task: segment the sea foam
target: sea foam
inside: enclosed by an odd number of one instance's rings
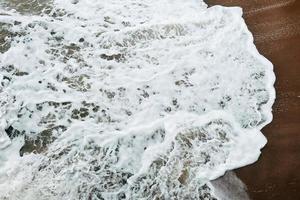
[[[1,54],[0,79],[0,199],[7,199],[107,199],[219,199],[210,181],[222,176],[226,171],[250,164],[257,160],[266,141],[260,130],[272,120],[271,107],[275,98],[273,84],[275,79],[272,64],[258,53],[253,43],[253,38],[242,18],[242,11],[239,7],[229,8],[218,6],[208,7],[203,1],[197,0],[142,0],[78,0],[28,1],[13,4],[6,0],[1,5],[0,25],[6,34],[0,38],[6,45]],[[26,3],[36,5],[31,13]]]

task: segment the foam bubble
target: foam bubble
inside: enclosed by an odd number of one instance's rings
[[[274,79],[272,64],[258,53],[253,43],[253,39],[244,22],[241,9],[216,6],[208,8],[204,2],[196,0],[189,1],[179,0],[139,1],[133,0],[113,1],[80,0],[76,1],[55,0],[46,5],[50,10],[33,14],[5,8],[6,15],[0,15],[0,22],[10,24],[8,29],[13,35],[9,47],[1,55],[0,148],[0,197],[4,199],[33,199],[37,196],[43,199],[156,199],[185,199],[218,198],[210,181],[223,175],[225,171],[256,162],[266,139],[259,130],[272,120],[271,109],[275,96],[273,87]]]

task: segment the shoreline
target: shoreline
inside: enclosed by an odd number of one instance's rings
[[[273,108],[273,121],[262,130],[263,134],[267,137],[268,141],[267,145],[262,149],[262,153],[258,161],[251,165],[235,170],[237,175],[247,187],[250,198],[254,200],[283,200],[281,199],[289,200],[300,199],[300,191],[296,189],[300,187],[300,175],[299,171],[300,165],[300,136],[298,132],[300,128],[300,69],[299,65],[300,61],[300,2],[294,1],[273,0],[268,2],[264,1],[259,3],[257,1],[235,0],[210,0],[206,1],[209,5],[239,6],[243,8],[245,21],[253,35],[255,40],[255,44],[260,53],[273,63],[276,76],[275,89],[276,87],[276,99]]]
[[[300,3],[295,0],[272,0],[268,1],[248,0],[208,0],[205,2],[211,5],[238,6],[242,7],[244,12],[243,16],[247,25],[254,37],[256,47],[261,54],[273,63],[276,76],[276,83],[275,83],[277,99],[273,107],[273,121],[262,130],[263,134],[267,137],[268,141],[267,145],[262,150],[259,160],[253,164],[232,171],[228,171],[224,176],[211,182],[214,190],[209,190],[205,187],[200,189],[206,192],[214,194],[222,200],[246,200],[250,199],[259,200],[279,199],[281,200],[300,199],[300,192],[296,189],[300,188],[300,175],[299,171],[300,165],[300,137],[297,131],[300,130],[300,70],[298,64],[300,61],[299,55],[300,51]],[[17,123],[16,127],[23,127],[31,132],[31,128],[26,126],[28,121],[27,116],[31,119],[33,115],[29,114],[34,112],[33,119],[41,119],[42,124],[40,130],[38,127],[36,133],[33,130],[32,133],[39,135],[36,140],[25,139],[25,145],[22,147],[20,152],[33,152],[40,153],[47,148],[47,145],[55,141],[55,133],[58,132],[65,132],[70,126],[71,128],[67,131],[74,131],[77,137],[66,139],[70,144],[73,144],[75,153],[78,149],[76,145],[78,140],[87,136],[80,136],[80,134],[91,133],[91,139],[94,135],[95,129],[98,125],[93,126],[89,124],[88,128],[84,127],[83,131],[76,133],[78,125],[72,126],[70,125],[72,121],[81,123],[86,120],[90,122],[98,117],[98,121],[93,121],[93,123],[117,121],[113,117],[111,118],[110,114],[114,115],[113,111],[108,111],[110,106],[106,104],[101,104],[102,100],[98,102],[98,96],[90,99],[91,95],[85,96],[88,98],[82,98],[91,100],[91,103],[80,100],[75,100],[76,96],[70,96],[66,99],[71,99],[70,101],[58,102],[52,98],[44,98],[41,104],[40,102],[39,95],[33,95],[37,100],[32,103],[26,100],[29,98],[25,95],[18,98],[22,103],[15,103],[22,106],[23,106],[23,102],[28,102],[29,108],[25,113],[19,113],[18,118],[21,118],[19,124]],[[106,85],[110,85],[114,81],[114,77],[117,77],[121,73],[112,70],[117,69],[119,61],[122,60],[125,54],[119,53],[110,55],[110,52],[97,55],[90,52],[96,52],[89,49],[83,49],[89,47],[83,44],[84,41],[94,41],[99,40],[94,36],[98,35],[98,29],[93,29],[94,25],[93,23],[87,27],[94,31],[91,35],[87,34],[87,38],[83,38],[82,30],[76,32],[78,37],[74,38],[61,38],[62,42],[54,36],[63,29],[56,29],[56,25],[49,23],[46,28],[34,29],[38,32],[44,33],[43,42],[39,43],[41,47],[45,44],[50,44],[49,48],[57,45],[56,41],[64,46],[58,49],[59,54],[55,54],[49,51],[52,56],[60,58],[56,60],[60,67],[48,74],[41,70],[38,75],[38,79],[34,80],[34,84],[38,83],[36,88],[32,87],[27,88],[46,92],[44,94],[51,92],[55,95],[59,94],[63,96],[66,92],[71,94],[74,89],[78,92],[85,92],[92,88],[95,91],[100,91],[103,97],[103,102],[110,102],[118,93],[114,92],[113,87],[107,87],[103,93],[102,85],[93,87],[92,81],[89,83],[88,79],[93,76],[86,75],[84,70],[80,71],[79,76],[71,76],[71,75],[61,78],[60,77],[61,68],[67,64],[69,59],[74,59],[83,66],[85,61],[84,59],[79,59],[80,57],[87,58],[100,56],[101,61],[108,61],[115,60],[114,65],[108,67],[112,75],[115,72],[116,76],[112,76],[111,82],[108,81]],[[30,64],[31,67],[26,68],[26,65],[22,66],[23,64],[27,62],[27,54],[26,54],[20,59],[22,63],[10,61],[16,65],[8,65],[6,72],[14,79],[18,79],[16,86],[23,85],[21,81],[25,80],[25,87],[33,82],[33,81],[20,76],[32,75],[31,72],[36,72],[37,68],[33,69],[34,64]],[[76,160],[77,158],[68,155],[69,150],[69,146],[65,146],[66,143],[60,141],[57,145],[58,147],[64,149],[60,152],[58,151],[52,151],[53,154],[49,154],[49,158],[54,158],[58,160],[58,154],[61,162],[53,162],[49,169],[55,169],[58,165],[62,169],[66,168],[70,165],[63,163],[65,157]],[[35,170],[31,171],[28,167],[29,173],[24,170],[27,174],[37,175],[38,184],[43,185],[52,177],[47,178],[48,170],[43,166],[49,164],[41,161],[44,165],[40,168],[36,166]],[[91,175],[101,175],[105,178],[105,173],[99,174],[99,167],[111,162],[107,160],[100,158],[99,161],[89,162],[84,159],[82,159],[83,164],[86,161],[86,164],[80,166],[92,166],[90,172]],[[146,88],[152,88],[149,86],[145,86],[145,91],[141,95],[139,91],[140,89],[139,85],[136,85],[137,90],[136,95],[127,95],[130,96],[137,97],[141,96],[141,98],[134,99],[130,102],[136,102],[141,101],[142,98],[148,98],[151,91],[146,92]],[[78,17],[77,20],[69,19],[71,22],[67,20],[63,22],[68,22],[70,23],[61,24],[67,34],[70,29],[67,27],[71,27],[75,24],[87,24]],[[186,185],[187,181],[188,169],[178,170],[179,174],[175,175],[175,182],[178,183],[176,176],[179,177],[179,182]],[[126,25],[122,23],[118,24],[113,21],[110,21],[110,17],[103,17],[103,23],[114,24],[110,26],[111,25],[104,26],[109,31],[121,30],[119,29],[112,29],[113,26],[118,26],[122,27]],[[48,57],[42,54],[37,53],[32,62],[44,65]],[[126,116],[120,118],[126,119],[134,113],[129,110],[136,105],[134,103],[131,107],[125,108],[126,112],[119,113],[117,108],[116,115]],[[5,131],[9,137],[14,138],[15,130],[13,126],[9,126]],[[93,193],[97,194],[100,190],[92,190],[89,194],[83,190],[77,193],[81,195],[88,195],[89,199]],[[36,43],[32,43],[26,51],[25,46],[19,46],[21,50],[26,53],[30,49],[36,49]],[[148,146],[141,142],[135,147],[142,150],[138,152],[147,151]],[[131,141],[137,141],[135,135],[131,138],[131,132],[126,133],[129,139],[124,136],[124,141],[128,141],[131,143]],[[164,129],[158,129],[158,133],[155,129],[154,134],[163,135],[162,138],[167,138]],[[87,156],[97,154],[96,150],[101,149],[101,144],[99,148],[95,144],[94,152],[85,152]],[[67,120],[61,124],[61,116],[52,113],[67,113],[65,118]],[[2,39],[4,41],[5,37],[14,36],[9,31],[5,32],[5,26],[4,29]],[[30,37],[22,39],[32,39],[33,41],[37,41],[41,38],[34,37],[38,35],[33,33]],[[78,188],[91,181],[83,177],[83,183],[77,183]],[[30,4],[28,11],[26,5],[24,8],[24,12],[40,12],[40,10],[33,11]],[[245,50],[238,44],[232,47],[233,51],[241,50]],[[204,165],[209,161],[205,151],[203,155]],[[140,156],[139,152],[135,156],[134,151],[128,150],[126,151],[133,154],[133,158]],[[27,188],[29,184],[25,181],[19,181],[22,189],[22,184],[26,185],[25,188]],[[148,113],[143,112],[147,114],[139,116],[147,118],[146,122],[153,120],[152,118],[147,119]],[[165,80],[169,80],[173,77],[161,79],[160,84],[165,84]],[[32,124],[37,123],[36,127],[40,126],[38,120],[31,120]],[[13,22],[15,26],[22,24],[22,20]],[[171,104],[175,107],[177,103],[177,99],[172,100]],[[197,15],[191,15],[192,18],[188,17],[188,19],[199,19]],[[14,188],[19,188],[15,186],[10,189],[10,194],[14,194]],[[177,85],[183,84],[181,82],[176,80],[172,81]],[[49,79],[50,82],[47,83],[48,77],[56,77],[56,80]],[[17,91],[22,89],[22,87],[12,87]],[[64,81],[65,87],[60,87],[61,81]],[[120,156],[116,153],[116,158],[119,159],[123,154],[122,152]],[[114,130],[120,131],[120,127],[111,127],[116,129]],[[90,147],[91,144],[84,141],[82,142]],[[65,173],[61,173],[62,178],[67,177]],[[171,48],[168,42],[166,45],[166,49]],[[97,8],[93,16],[98,16]],[[47,48],[41,48],[46,52],[49,50],[47,45]],[[224,106],[223,98],[219,105]],[[242,116],[240,109],[237,117]],[[102,133],[102,129],[100,128],[95,130]],[[42,140],[42,146],[36,145]],[[248,148],[251,154],[254,148]],[[238,41],[233,34],[233,41]],[[164,162],[160,162],[159,167],[163,166]],[[60,192],[56,194],[64,194],[65,190]],[[170,165],[170,168],[176,168],[175,165]],[[227,20],[229,25],[231,24],[232,20]],[[99,70],[94,70],[92,74],[95,74]],[[153,91],[155,95],[161,93],[159,92]],[[118,137],[116,137],[117,145],[119,145]],[[4,46],[3,52],[5,51],[8,46]],[[241,153],[241,157],[246,157],[245,154]],[[115,152],[119,152],[119,147],[117,147]],[[39,61],[40,56],[45,59]],[[184,163],[191,163],[191,159]],[[133,175],[124,173],[128,177]],[[185,143],[190,146],[189,140]],[[69,42],[74,40],[76,43],[69,43]],[[126,89],[121,88],[120,91],[125,91]],[[29,193],[35,191],[34,187]],[[92,7],[87,6],[87,8],[92,10]],[[127,78],[122,81],[127,83]],[[118,105],[123,105],[121,100]],[[219,137],[223,140],[222,133]],[[84,30],[87,26],[81,26]],[[244,140],[248,144],[250,140]],[[116,146],[112,141],[112,147]],[[17,148],[15,148],[16,152],[21,148]],[[167,112],[171,111],[168,106]],[[32,51],[34,57],[34,53],[39,51]],[[111,104],[111,106],[116,106],[117,104]],[[15,133],[20,135],[21,131]],[[56,13],[52,17],[56,18]],[[11,58],[16,54],[11,54]],[[29,110],[34,107],[34,111]],[[149,14],[153,13],[150,9]],[[158,62],[153,62],[153,64],[160,63]],[[213,150],[212,155],[216,154]],[[23,192],[20,188],[19,193]],[[178,133],[173,131],[169,131],[173,133]],[[128,77],[133,74],[129,73]],[[94,79],[95,82],[100,80]],[[240,82],[235,85],[239,86]],[[152,134],[151,138],[155,139]],[[141,8],[142,12],[145,8]],[[194,60],[192,58],[186,60]],[[10,80],[9,76],[6,80]],[[174,87],[166,87],[170,89]],[[25,103],[25,107],[27,108],[27,104]],[[43,107],[47,107],[47,109],[43,109]],[[57,107],[60,111],[56,111]],[[136,120],[140,123],[144,122]],[[196,131],[191,131],[189,132],[193,133]],[[81,172],[85,170],[77,170]],[[239,30],[239,27],[234,30]],[[68,66],[64,69],[69,69]],[[9,152],[7,157],[10,157]],[[131,165],[128,165],[130,170]],[[17,175],[15,180],[18,180]],[[99,12],[101,16],[103,13]],[[87,61],[93,61],[88,59],[87,59]],[[202,78],[197,77],[198,80]],[[55,93],[58,91],[62,93]],[[11,155],[18,155],[15,153]],[[123,185],[127,184],[125,181]],[[32,28],[29,24],[28,27]],[[89,51],[91,54],[87,54]],[[236,66],[240,66],[238,63]],[[253,67],[256,67],[254,63]],[[126,146],[126,142],[123,145]],[[49,37],[47,36],[49,32]],[[53,41],[52,43],[48,41]],[[156,54],[154,54],[155,59]],[[58,87],[53,86],[58,85]],[[184,3],[179,4],[183,5]]]

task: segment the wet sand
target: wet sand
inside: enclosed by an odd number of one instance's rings
[[[244,11],[244,17],[249,28],[253,34],[255,39],[255,43],[261,54],[268,58],[274,65],[274,69],[277,79],[275,84],[277,96],[273,109],[274,120],[270,124],[263,129],[263,133],[268,139],[268,144],[263,150],[259,161],[252,165],[236,170],[235,171],[238,177],[244,182],[247,187],[250,198],[254,200],[295,200],[300,199],[300,1],[290,0],[209,0],[205,1],[211,5],[219,4],[229,6],[241,6]]]

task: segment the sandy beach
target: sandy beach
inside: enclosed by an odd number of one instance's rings
[[[247,0],[211,0],[207,2],[211,5],[221,4],[227,6],[241,6],[244,11],[244,17],[249,28],[253,34],[255,39],[255,43],[259,51],[273,63],[276,76],[276,101],[273,107],[273,114],[274,118],[271,124],[270,124],[263,129],[263,134],[268,138],[268,143],[262,152],[260,159],[255,164],[236,170],[236,174],[244,183],[247,187],[250,198],[256,200],[291,200],[300,199],[300,172],[299,174],[300,165],[300,96],[300,1],[276,0],[265,1]]]

